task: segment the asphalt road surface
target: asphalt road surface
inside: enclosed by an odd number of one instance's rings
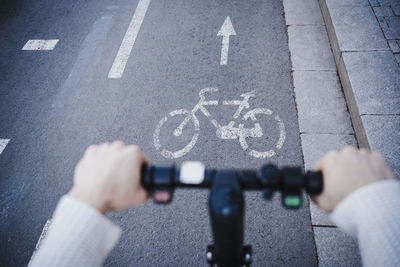
[[[0,266],[25,266],[29,260],[45,224],[50,218],[59,198],[71,188],[74,167],[89,144],[117,140],[140,145],[151,162],[158,163],[182,162],[186,160],[200,160],[208,167],[227,168],[257,168],[268,161],[284,165],[302,165],[299,131],[290,73],[290,64],[282,2],[273,0],[232,1],[192,0],[161,1],[157,0],[112,1],[98,0],[63,1],[59,0],[11,1],[2,4],[0,27],[0,139],[11,139],[0,156],[0,201],[1,205],[0,252]],[[207,191],[182,190],[176,192],[172,205],[158,206],[150,201],[143,206],[107,215],[124,229],[123,236],[104,264],[112,266],[206,266],[205,251],[211,239],[207,207]],[[260,193],[247,193],[246,198],[246,242],[253,246],[255,266],[314,266],[317,261],[308,207],[293,212],[282,208],[278,195],[268,202],[263,200]],[[214,105],[203,105],[207,111],[198,110],[185,126],[180,137],[172,133],[185,118],[186,110],[192,110],[199,102],[199,92],[204,88],[215,88],[205,94],[205,100],[214,100]],[[262,128],[262,136],[248,136],[242,145],[237,138],[244,129],[255,127],[249,110],[258,110],[254,117]],[[45,40],[58,39],[52,50],[22,50],[26,43],[36,39]],[[248,103],[234,119],[238,107],[231,100],[243,100],[249,91]],[[230,120],[236,122],[224,136],[221,126],[229,125]]]

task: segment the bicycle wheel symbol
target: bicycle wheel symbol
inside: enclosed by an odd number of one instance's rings
[[[153,140],[155,148],[159,150],[162,146],[160,142],[160,136],[162,128],[171,128],[169,127],[165,127],[167,122],[172,122],[173,117],[180,116],[182,117],[182,120],[178,120],[180,123],[186,119],[188,119],[193,125],[194,130],[193,135],[190,139],[189,143],[188,143],[178,150],[174,149],[174,151],[164,148],[163,147],[160,153],[167,158],[173,159],[181,157],[190,151],[196,143],[198,139],[199,133],[199,122],[195,115],[193,115],[190,111],[183,109],[179,109],[169,113],[169,114],[161,119],[158,124],[153,135]],[[179,129],[179,124],[173,125],[172,131],[171,131],[174,136],[179,138],[182,134],[182,132],[185,128],[191,126],[186,126],[185,125],[183,129]]]
[[[264,151],[260,151],[250,148],[247,139],[252,137],[239,137],[239,141],[241,146],[243,150],[248,152],[248,154],[256,158],[268,158],[272,157],[276,154],[276,150],[281,149],[285,140],[286,136],[284,124],[278,115],[275,115],[274,118],[275,123],[279,126],[279,137],[277,143],[276,141],[275,149],[271,149]],[[265,115],[270,116],[274,113],[271,110],[263,108],[256,108],[249,111],[243,115],[244,121],[250,120],[255,122],[256,127],[255,128],[261,131],[261,129],[257,120],[257,115]]]

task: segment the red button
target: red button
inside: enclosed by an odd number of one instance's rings
[[[153,199],[157,202],[169,202],[171,198],[171,193],[168,191],[155,191],[153,195]]]

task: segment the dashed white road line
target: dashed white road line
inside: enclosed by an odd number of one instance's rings
[[[121,78],[123,74],[124,70],[132,49],[139,31],[144,18],[148,8],[150,0],[139,0],[139,2],[136,9],[129,26],[124,37],[118,52],[113,64],[108,74],[108,78]]]
[[[27,41],[27,42],[22,49],[23,50],[53,50],[57,44],[59,40],[57,39],[52,39],[48,40],[31,40]]]
[[[10,139],[0,139],[0,155],[1,155],[5,148],[8,143],[9,143]]]

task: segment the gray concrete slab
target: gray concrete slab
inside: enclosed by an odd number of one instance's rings
[[[353,135],[326,134],[301,134],[301,141],[303,150],[305,167],[306,170],[312,170],[315,166],[319,159],[331,150],[339,151],[345,146],[349,145],[357,147],[357,143]]]
[[[286,26],[287,25],[324,25],[324,23],[318,2],[319,1],[313,0],[284,0],[283,2],[285,13]]]
[[[318,160],[331,150],[339,151],[341,149],[345,146],[350,145],[357,147],[357,142],[354,135],[321,134],[301,134],[301,141],[303,152],[304,162],[306,170],[313,170]],[[333,224],[328,217],[328,215],[319,210],[315,205],[311,204],[310,209],[312,224],[315,225],[333,225]]]
[[[301,133],[323,133],[346,134],[354,134],[353,130],[339,80],[336,71],[294,71],[293,78],[299,121],[299,125]]]
[[[292,63],[292,67],[294,71],[301,70],[336,70],[336,68],[331,51],[327,34],[324,26],[288,26],[288,32],[289,46]]]
[[[319,266],[323,267],[334,266],[350,266],[354,267],[357,266],[361,266],[361,260],[359,250],[356,241],[342,232],[336,228],[314,227],[314,232],[316,240],[316,244],[318,253]]]
[[[160,119],[171,111],[180,108],[192,109],[199,99],[199,89],[216,85],[221,91],[208,97],[220,100],[234,100],[244,92],[255,90],[257,97],[251,100],[250,106],[269,108],[284,121],[286,129],[286,139],[283,147],[271,161],[283,165],[302,165],[299,131],[291,81],[289,55],[281,1],[151,1],[150,5],[121,79],[106,79],[138,1],[123,0],[117,3],[101,0],[77,1],[72,3],[63,1],[38,0],[22,6],[6,19],[1,15],[0,36],[7,36],[0,43],[0,134],[12,140],[0,157],[0,190],[2,213],[0,220],[0,263],[9,266],[26,266],[44,225],[62,195],[71,187],[74,167],[88,145],[117,139],[140,145],[152,163],[172,163],[155,149],[152,138],[156,126]],[[203,191],[179,190],[170,206],[158,206],[150,202],[143,206],[107,215],[124,229],[123,237],[106,261],[105,266],[205,266],[205,248],[211,241],[207,208],[207,192]],[[271,202],[264,201],[259,194],[253,193],[246,196],[246,242],[252,243],[254,252],[254,266],[276,265],[316,266],[316,256],[308,207],[293,211],[283,209],[278,196]],[[209,167],[222,168],[258,168],[267,160],[253,158],[244,152],[236,140],[222,140],[216,137],[215,128],[201,113],[199,117],[201,133],[197,144],[186,157],[175,160],[178,164],[185,160],[201,160]],[[228,14],[238,35],[231,37],[228,66],[220,66],[221,40],[217,33]],[[61,38],[55,50],[50,53],[20,51],[27,38],[50,38]],[[275,140],[278,130],[272,118],[267,117],[262,120],[264,129],[270,129],[266,139],[253,140],[252,144],[265,148]],[[98,27],[96,22],[105,15],[111,16],[111,27],[106,35],[99,34],[85,42],[86,37]],[[209,110],[214,118],[222,123],[232,118],[234,110],[220,106]],[[82,75],[73,75],[75,88],[66,94],[63,86],[75,67],[82,71]],[[167,144],[178,145],[177,140],[167,132],[164,140]],[[96,48],[90,54],[82,55],[91,45]]]
[[[319,208],[314,202],[310,201],[310,209],[312,225],[315,226],[335,226],[335,225],[330,219],[328,214],[321,210]]]
[[[339,44],[340,51],[354,51],[377,50],[383,50],[388,49],[387,43],[377,22],[371,7],[366,6],[352,7],[354,8],[344,7],[331,8],[328,6],[335,33]]]
[[[369,52],[355,52],[343,53],[343,59],[358,108],[360,115],[367,114],[400,114],[400,70],[391,51],[373,51]]]
[[[384,155],[390,166],[394,169],[396,175],[400,180],[400,115],[362,115],[361,118],[364,125],[367,136],[370,146],[371,150],[375,150],[380,151]]]

